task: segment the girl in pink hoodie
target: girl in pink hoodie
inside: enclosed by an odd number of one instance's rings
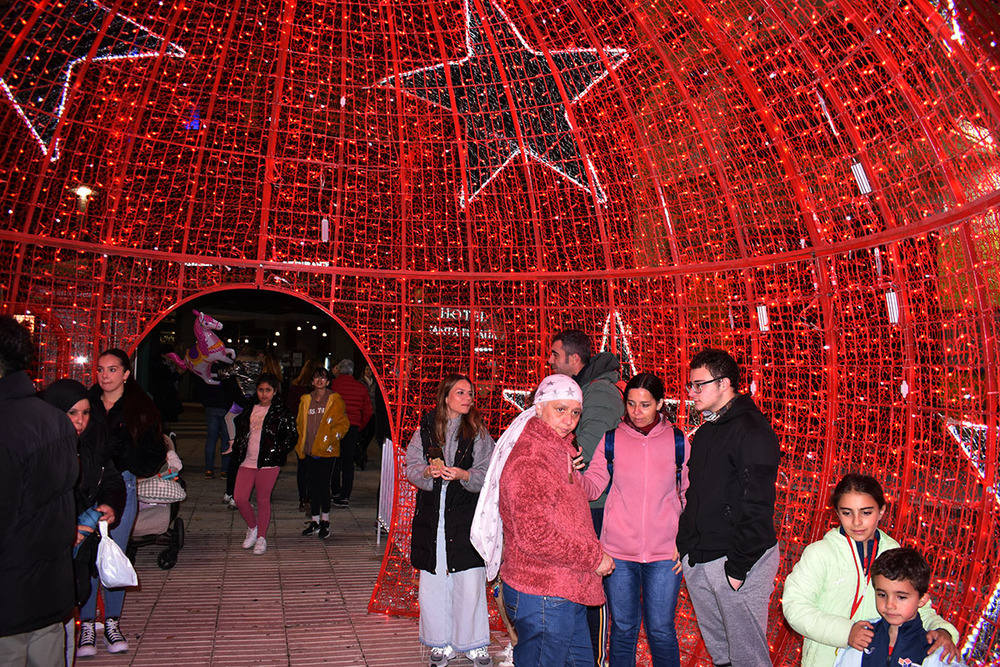
[[[600,442],[583,477],[584,488],[590,499],[597,499],[608,489],[601,538],[602,547],[615,559],[616,570],[603,581],[611,617],[610,667],[634,667],[640,622],[644,621],[654,667],[680,666],[679,649],[674,622],[681,570],[675,539],[688,481],[686,462],[690,452],[685,436],[661,414],[665,393],[663,381],[648,372],[633,376],[625,388],[625,415],[620,425]]]

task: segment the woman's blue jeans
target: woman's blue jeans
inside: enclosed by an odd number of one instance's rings
[[[680,667],[679,648],[674,621],[678,593],[682,575],[671,570],[677,561],[667,560],[644,563],[615,559],[615,571],[603,580],[609,608],[611,624],[610,641],[610,667],[634,667],[636,663],[636,649],[641,620],[645,623],[646,634],[654,667]]]
[[[205,463],[206,471],[214,471],[214,465],[217,443],[221,443],[220,451],[228,450],[228,432],[225,420],[228,410],[224,408],[216,408],[208,407],[205,410],[206,420]],[[229,455],[222,455],[221,470],[228,472]]]
[[[136,491],[136,477],[130,472],[126,471],[121,473],[125,482],[126,492],[126,505],[118,527],[110,530],[109,534],[113,541],[125,552],[131,532],[135,522],[138,510],[138,503]],[[92,583],[91,595],[84,605],[80,609],[80,619],[86,621],[95,620],[98,591],[102,589],[104,598],[104,612],[105,618],[116,618],[121,615],[126,591],[124,588],[108,589],[99,585],[99,579],[93,578]]]
[[[514,663],[519,667],[594,667],[594,658],[587,621],[587,607],[560,597],[531,595],[520,592],[505,583],[503,587],[504,605],[518,635],[518,642],[514,649]]]

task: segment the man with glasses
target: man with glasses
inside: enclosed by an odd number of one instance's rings
[[[774,429],[749,396],[739,393],[741,371],[733,357],[723,350],[705,349],[691,359],[687,395],[694,408],[703,414],[705,421],[692,436],[686,506],[680,519],[677,544],[682,560],[685,581],[704,642],[715,665],[771,666],[766,632],[769,603],[780,557],[773,521],[776,476],[781,453]]]

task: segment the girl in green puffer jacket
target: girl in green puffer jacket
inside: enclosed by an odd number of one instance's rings
[[[869,620],[878,616],[869,568],[877,556],[900,545],[877,527],[887,505],[878,480],[866,475],[847,474],[836,486],[830,502],[841,525],[831,530],[820,540],[806,547],[800,559],[786,579],[782,600],[783,612],[790,626],[804,637],[801,663],[803,667],[832,667],[840,650],[849,646],[863,651],[874,636]],[[957,630],[938,615],[928,602],[919,612],[927,632],[930,653],[943,646],[945,659],[958,657]]]

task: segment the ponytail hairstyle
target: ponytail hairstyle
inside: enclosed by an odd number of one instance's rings
[[[131,370],[131,361],[127,353],[119,348],[109,348],[100,353],[98,358],[106,356],[115,356],[121,363],[123,368],[130,371],[129,375],[123,386],[122,411],[124,426],[133,444],[138,443],[143,434],[150,430],[154,430],[158,438],[161,430],[161,416],[159,410],[149,396],[137,383]]]
[[[439,446],[443,447],[445,442],[447,422],[448,422],[446,400],[453,387],[459,382],[464,380],[470,384],[474,392],[475,387],[471,380],[463,374],[451,373],[444,377],[439,384],[436,395],[434,435]],[[473,440],[481,434],[487,431],[485,424],[474,404],[466,415],[462,415],[458,431],[458,438]]]

